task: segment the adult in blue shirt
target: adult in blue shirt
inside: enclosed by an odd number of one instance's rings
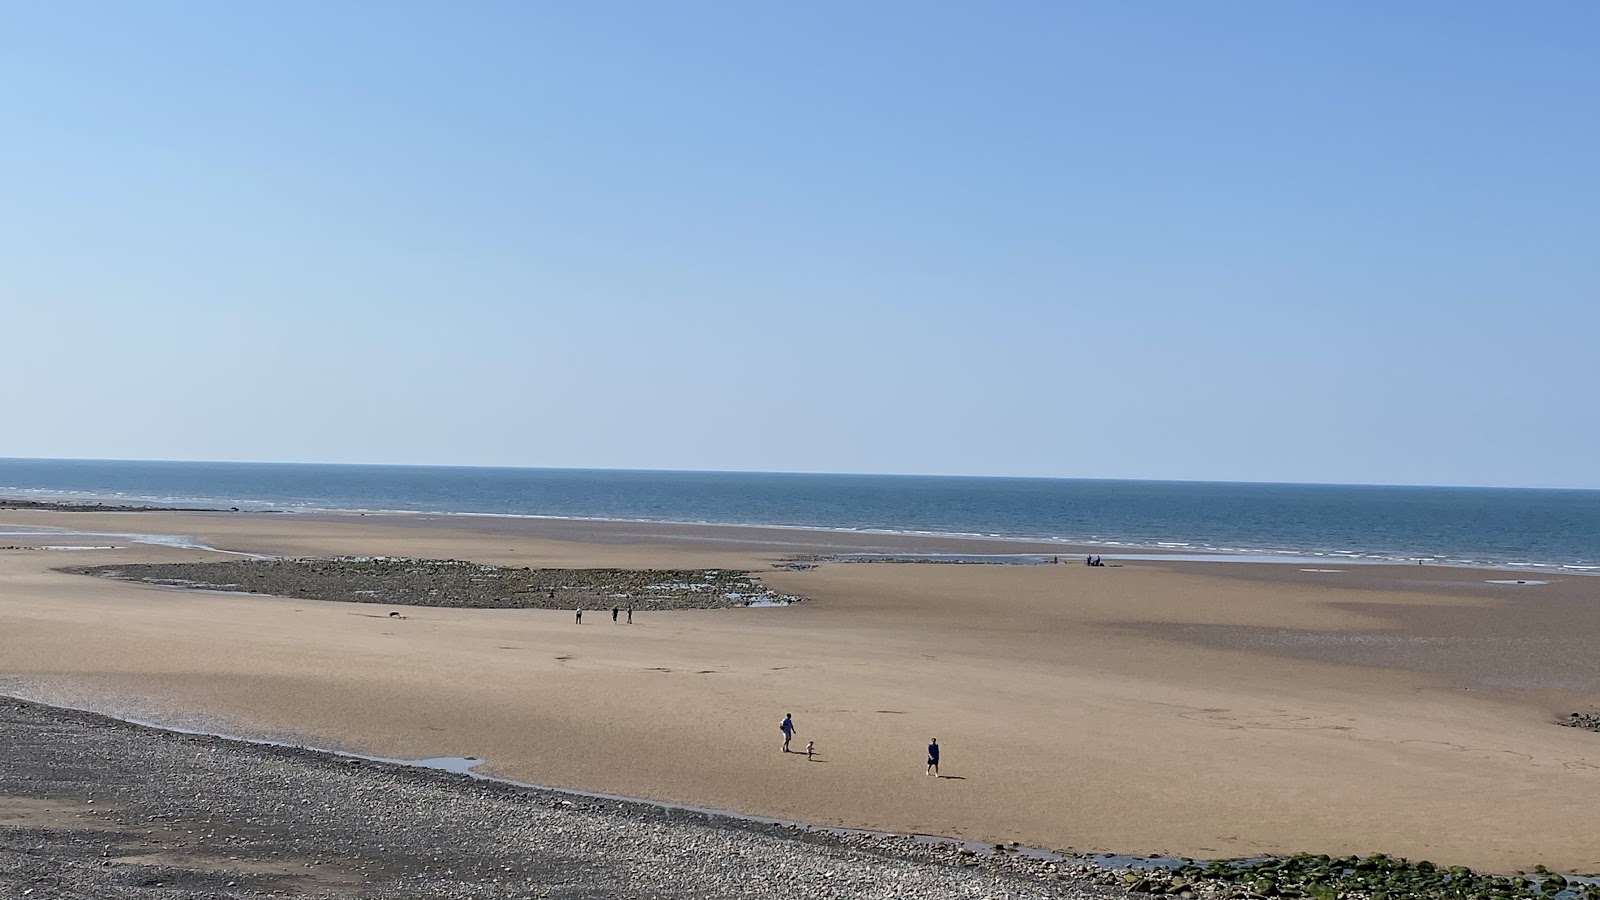
[[[927,748],[927,775],[938,777],[939,771],[940,749],[935,738],[930,738],[930,743]]]

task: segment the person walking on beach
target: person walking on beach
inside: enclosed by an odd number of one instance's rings
[[[627,606],[626,611],[627,618],[626,620],[627,624],[632,624],[633,612],[633,607],[631,603]]]
[[[619,614],[619,607],[614,606],[611,611],[613,623],[617,623]]]
[[[575,623],[581,625],[583,611],[581,607],[576,608],[575,615]]]
[[[782,750],[785,754],[790,752],[790,743],[796,731],[795,726],[793,722],[791,713],[787,713],[780,725],[780,730],[784,736]]]
[[[930,743],[927,748],[927,775],[931,776],[938,777],[939,771],[940,749],[935,738],[930,738]]]
[[[808,761],[811,761],[814,753],[814,741],[808,740],[805,750],[805,754],[807,757]]]

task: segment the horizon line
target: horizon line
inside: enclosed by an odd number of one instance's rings
[[[765,475],[796,476],[1071,481],[1318,487],[1427,488],[1447,489],[1600,492],[1600,487],[1379,482],[1289,481],[1237,479],[1183,479],[1179,478],[977,474],[965,473],[915,473],[732,469],[700,469],[506,465],[438,463],[367,463],[311,461],[71,457],[0,457],[0,462],[76,462],[229,465],[460,469],[589,472],[612,472],[705,475]]]

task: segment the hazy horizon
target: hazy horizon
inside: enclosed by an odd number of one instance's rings
[[[1501,490],[1534,490],[1600,492],[1600,488],[1553,485],[1454,484],[1398,483],[1390,482],[1270,481],[1255,479],[1227,479],[1125,478],[1078,475],[1017,474],[1012,475],[954,472],[804,471],[795,470],[626,468],[581,466],[532,466],[386,462],[382,463],[292,460],[149,459],[85,457],[2,457],[0,462],[68,462],[145,463],[254,466],[259,465],[400,468],[468,469],[683,474],[775,475],[904,478],[999,479],[1061,481],[1144,482],[1149,483],[1271,485],[1317,487],[1386,487]]]

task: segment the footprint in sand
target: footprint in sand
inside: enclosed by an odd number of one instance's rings
[[[1298,715],[1285,712],[1231,715],[1229,710],[1206,709],[1181,712],[1179,717],[1221,728],[1236,729],[1349,731],[1354,729],[1350,726],[1331,723],[1322,718]]]
[[[1531,755],[1509,750],[1489,748],[1473,748],[1449,742],[1418,739],[1409,739],[1397,742],[1402,745],[1428,745],[1466,754],[1482,759],[1497,759],[1518,758],[1529,761],[1534,760]]]

